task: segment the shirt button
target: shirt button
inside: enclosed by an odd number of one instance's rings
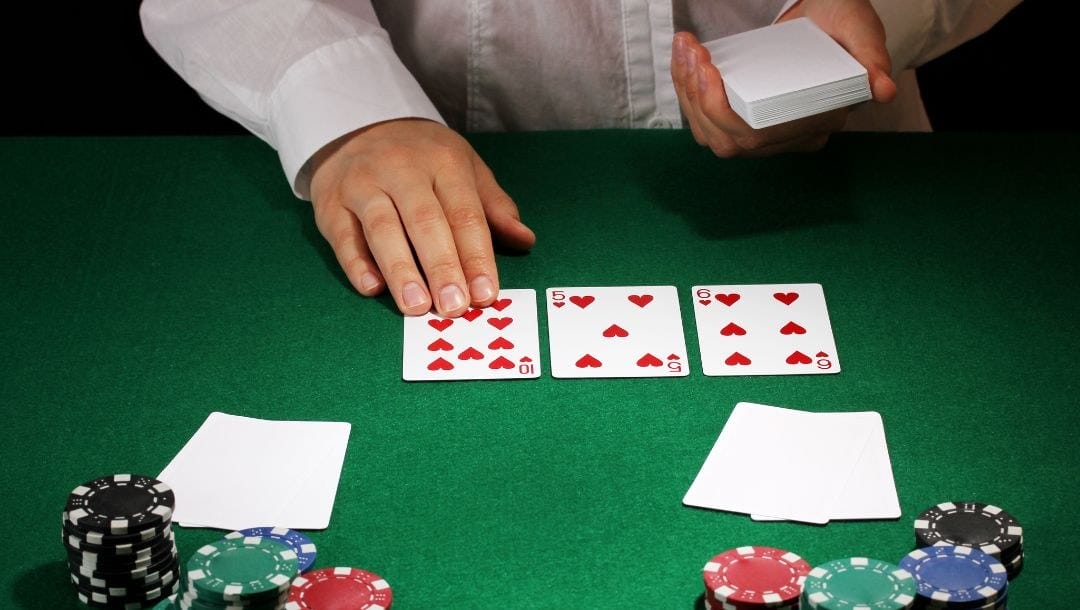
[[[648,128],[659,129],[669,129],[673,127],[672,122],[668,119],[664,117],[653,117],[648,123]]]

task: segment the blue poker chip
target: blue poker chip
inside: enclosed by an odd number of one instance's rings
[[[980,550],[961,546],[942,545],[916,549],[901,559],[899,566],[913,575],[917,584],[918,596],[935,607],[956,608],[976,608],[992,604],[1007,594],[1008,576],[1005,566],[996,559]]]
[[[314,543],[305,535],[298,531],[282,527],[253,527],[229,533],[224,538],[260,537],[272,539],[284,544],[293,550],[297,556],[299,572],[303,573],[315,564],[317,551]]]

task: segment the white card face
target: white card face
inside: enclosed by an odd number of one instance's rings
[[[480,309],[471,308],[459,318],[443,318],[433,313],[404,319],[403,377],[407,381],[428,381],[537,378],[541,373],[536,300],[535,291],[531,289],[508,289],[501,291],[497,300],[490,306]]]
[[[765,285],[706,285],[692,287],[696,324],[704,374],[710,376],[754,375],[817,374],[839,373],[840,365],[821,284],[769,284]]]
[[[901,515],[883,424],[879,416],[872,426],[865,447],[847,483],[830,510],[830,520],[837,520],[895,519]],[[774,521],[778,519],[761,515],[753,514],[752,519],[762,521]]]
[[[866,76],[867,70],[836,42],[805,17],[748,31],[705,43],[724,80],[725,86],[747,102],[769,99],[839,81]]]
[[[249,527],[254,523],[273,524],[294,529],[323,529],[328,527],[352,425],[345,422],[274,421],[249,418],[215,412],[210,414],[197,431],[159,475],[184,500],[177,503],[173,516],[175,522],[186,527],[208,527],[233,530]],[[283,497],[280,481],[301,482]]]
[[[641,377],[675,377],[688,375],[686,348],[677,291],[673,286],[630,286],[626,287],[585,287],[549,288],[546,293],[552,376],[560,378]]]
[[[834,502],[847,483],[866,444],[876,413],[814,413],[748,403],[738,403],[734,409],[683,501],[687,505],[821,524],[829,521]]]

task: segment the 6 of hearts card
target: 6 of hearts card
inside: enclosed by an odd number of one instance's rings
[[[710,376],[754,375],[817,374],[839,373],[840,365],[822,287],[818,284],[763,284],[759,285],[705,285],[692,287],[697,330],[704,374]]]

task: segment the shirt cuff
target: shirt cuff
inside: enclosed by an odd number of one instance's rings
[[[279,82],[269,99],[269,125],[272,144],[276,147],[285,174],[297,196],[304,199],[309,198],[310,173],[307,165],[312,156],[328,143],[356,129],[383,121],[402,118],[422,118],[445,123],[434,106],[394,52],[389,40],[384,34],[348,39],[318,49],[291,66]]]

